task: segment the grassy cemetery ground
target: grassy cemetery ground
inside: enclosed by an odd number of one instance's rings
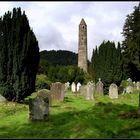
[[[49,120],[45,122],[30,122],[28,118],[28,105],[22,104],[17,104],[10,102],[4,103],[0,103],[0,138],[140,138],[140,114],[138,110],[138,91],[131,94],[119,95],[119,99],[109,99],[108,95],[102,97],[96,96],[94,101],[87,101],[81,96],[74,96],[69,90],[65,95],[64,102],[62,103],[57,102],[49,109],[50,113],[49,116]]]

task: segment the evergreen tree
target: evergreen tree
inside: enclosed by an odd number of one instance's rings
[[[20,8],[14,8],[12,12],[8,11],[8,12],[4,14],[4,16],[0,18],[0,49],[0,57],[1,61],[0,62],[0,93],[4,96],[9,100],[17,101],[18,102],[22,100],[25,97],[29,95],[34,91],[35,87],[35,82],[36,76],[39,60],[39,51],[38,42],[32,30],[30,29],[28,20],[25,14],[25,12],[22,13]]]
[[[103,41],[103,42],[99,47],[97,50],[97,46],[95,50],[93,48],[92,63],[92,68],[93,78],[96,83],[100,77],[101,78],[104,84],[105,89],[105,93],[109,92],[108,91],[108,88],[110,84],[114,82],[115,83],[119,86],[120,83],[122,78],[122,68],[121,53],[120,42],[116,48],[114,42],[106,41],[108,42]]]
[[[124,41],[122,42],[123,50],[123,71],[124,71],[123,75],[124,79],[128,79],[126,78],[131,77],[133,81],[134,80],[140,80],[140,2],[139,5],[134,7],[134,11],[130,14],[126,16],[128,17],[126,18],[122,33],[124,37]]]

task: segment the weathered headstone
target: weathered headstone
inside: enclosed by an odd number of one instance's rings
[[[70,85],[70,83],[68,82],[66,83],[65,84],[65,91],[67,91],[69,89]]]
[[[72,92],[76,92],[76,85],[73,81],[71,87]]]
[[[44,94],[38,94],[40,95],[36,95],[38,96],[32,99],[29,99],[29,119],[32,120],[46,120],[48,119],[49,111],[49,100],[48,95]]]
[[[126,93],[132,93],[133,91],[133,87],[131,86],[127,86],[126,89]]]
[[[138,82],[140,81],[136,82],[136,89],[139,90],[140,90],[140,82]]]
[[[86,85],[84,85],[80,86],[80,90],[78,91],[80,91],[80,95],[84,96],[86,100],[93,100],[94,98],[93,93],[94,95],[95,86],[93,84],[89,83]]]
[[[38,91],[37,95],[40,96],[48,96],[49,100],[49,106],[53,105],[52,104],[52,96],[50,90],[44,89],[42,89]]]
[[[81,85],[82,84],[78,82],[77,85],[77,92],[79,92],[79,90]]]
[[[133,79],[129,78],[127,80],[127,86],[130,85],[132,86],[133,84],[132,80]]]
[[[99,78],[99,80],[96,84],[96,93],[100,95],[104,95],[103,90],[103,84],[101,80],[101,78]]]
[[[109,96],[111,99],[118,98],[118,88],[116,84],[112,83],[109,87]]]
[[[4,97],[0,94],[0,102],[6,101],[6,98]]]
[[[133,83],[131,78],[128,78],[127,80],[126,93],[132,93],[133,91]]]
[[[94,86],[90,83],[89,82],[86,86],[86,100],[93,100],[94,98],[93,93],[94,95]]]
[[[50,91],[51,92],[52,100],[54,100],[63,101],[64,99],[64,93],[65,85],[59,82],[55,82],[57,83],[52,83]]]
[[[136,82],[134,80],[133,84],[133,88],[136,89]]]
[[[86,85],[81,85],[79,89],[80,94],[81,96],[85,96],[86,92]]]

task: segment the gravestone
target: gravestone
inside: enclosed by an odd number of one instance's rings
[[[140,90],[140,82],[138,82],[140,81],[136,82],[136,89],[139,90]]]
[[[86,86],[86,100],[93,100],[94,98],[93,93],[94,95],[94,86],[90,83],[89,82]]]
[[[48,120],[49,110],[49,98],[47,94],[38,94],[40,95],[36,95],[38,96],[32,99],[29,99],[29,119],[34,121],[35,120]]]
[[[49,100],[49,106],[52,106],[52,97],[50,92],[51,91],[46,89],[42,89],[38,91],[37,95],[40,96],[48,96]]]
[[[64,99],[64,95],[65,85],[59,82],[55,82],[57,83],[52,83],[50,91],[51,92],[52,100],[54,100],[63,101]]]
[[[83,96],[85,96],[83,97],[87,100],[93,100],[94,98],[93,93],[94,95],[95,86],[92,85],[94,84],[88,83],[89,84],[80,86],[80,90],[78,91],[80,91],[80,95]]]
[[[68,82],[66,83],[65,84],[65,91],[67,91],[69,89],[70,85],[70,83]]]
[[[126,89],[126,93],[132,93],[133,91],[133,87],[131,86],[127,86]]]
[[[0,94],[0,102],[6,101],[6,98]]]
[[[77,92],[79,92],[79,90],[81,85],[82,84],[78,82],[77,85]]]
[[[134,80],[133,84],[133,88],[136,89],[136,82]]]
[[[118,88],[116,84],[112,83],[109,87],[109,96],[111,99],[118,98]]]
[[[133,91],[133,83],[131,78],[128,78],[127,80],[126,93],[132,93]]]
[[[80,94],[81,96],[85,96],[86,92],[86,85],[81,85],[79,89]]]
[[[76,84],[73,82],[72,81],[71,90],[72,92],[76,92]]]
[[[133,79],[129,78],[127,80],[127,85],[131,85],[132,87],[133,83],[132,80]]]
[[[100,95],[104,95],[103,90],[103,84],[101,80],[101,78],[99,78],[99,80],[96,84],[96,93]]]

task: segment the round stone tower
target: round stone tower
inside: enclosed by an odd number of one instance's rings
[[[87,72],[87,26],[83,18],[82,19],[79,25],[79,40],[78,44],[79,42],[78,46],[79,44],[78,49],[78,68],[79,66],[82,70],[83,69],[84,72]]]

